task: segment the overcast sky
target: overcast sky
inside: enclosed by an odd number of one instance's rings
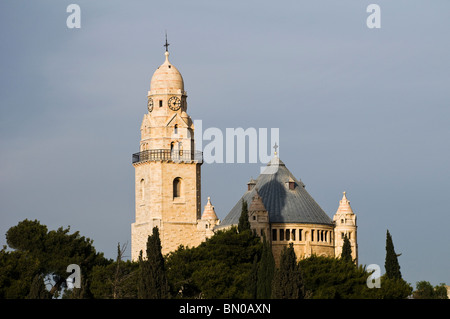
[[[291,172],[305,183],[307,190],[331,218],[345,190],[358,220],[359,262],[364,265],[379,264],[384,274],[386,229],[390,230],[405,280],[414,285],[418,280],[450,284],[450,164],[450,37],[450,1],[355,1],[159,1],[29,1],[1,0],[0,9],[0,245],[6,244],[4,233],[25,218],[38,220],[52,229],[67,226],[94,240],[94,246],[109,258],[115,258],[117,243],[131,243],[131,225],[134,221],[134,169],[131,164],[131,154],[139,151],[140,128],[152,74],[164,60],[164,31],[168,32],[170,60],[182,73],[188,95],[188,114],[195,120],[202,120],[203,128],[279,128],[279,155]],[[223,219],[245,191],[247,181],[258,176],[261,163],[253,164],[202,164],[202,207],[210,195],[219,218]],[[381,29],[368,29],[366,8],[372,2],[381,6]],[[81,9],[81,29],[67,29],[67,5],[77,3]]]

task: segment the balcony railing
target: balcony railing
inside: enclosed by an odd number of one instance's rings
[[[200,163],[202,162],[203,156],[201,151],[186,151],[180,150],[158,149],[151,149],[153,150],[148,150],[133,154],[132,157],[132,164],[136,163],[148,161],[166,161],[183,162],[187,162],[196,161]]]

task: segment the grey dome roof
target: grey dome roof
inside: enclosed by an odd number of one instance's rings
[[[270,223],[295,223],[324,224],[331,225],[333,222],[306,190],[303,183],[295,178],[282,161],[276,155],[257,179],[254,187],[246,192],[223,220],[216,228],[220,228],[238,224],[239,218],[241,214],[242,204],[242,199],[246,200],[249,208],[254,195],[258,192],[269,214],[269,219]],[[289,181],[294,182],[295,188],[291,190],[288,186]]]

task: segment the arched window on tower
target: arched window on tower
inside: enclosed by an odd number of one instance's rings
[[[178,124],[175,124],[174,129],[174,134],[178,134]]]
[[[141,179],[139,187],[139,198],[142,202],[144,200],[145,194],[145,180],[143,179]]]
[[[181,178],[178,177],[174,179],[173,184],[173,196],[174,198],[178,198],[181,197],[182,185],[182,183]]]

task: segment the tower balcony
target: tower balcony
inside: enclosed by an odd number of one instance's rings
[[[149,150],[146,150],[138,153],[132,154],[132,164],[149,161],[162,161],[185,162],[195,162],[202,163],[203,159],[203,152],[199,151],[185,151],[181,150],[159,149],[153,149]]]

